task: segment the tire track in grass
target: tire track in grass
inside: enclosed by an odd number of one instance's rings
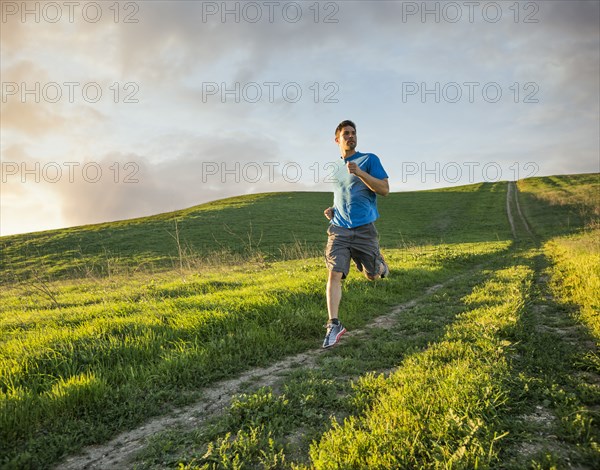
[[[524,329],[520,351],[515,362],[514,375],[521,377],[529,402],[528,410],[513,418],[513,434],[501,452],[502,464],[500,468],[514,470],[524,468],[565,468],[581,470],[600,468],[600,449],[598,445],[600,430],[594,419],[598,416],[597,402],[592,403],[594,396],[598,396],[598,375],[588,369],[582,373],[582,358],[591,351],[594,355],[598,348],[581,323],[572,318],[552,293],[549,283],[553,263],[546,253],[521,210],[515,182],[509,182],[507,197],[508,216],[514,236],[527,234],[537,247],[528,252],[528,257],[538,260],[534,263],[534,289],[525,316],[527,324]],[[514,224],[515,218],[520,224]]]
[[[524,468],[560,468],[582,470],[600,468],[600,428],[596,422],[600,392],[600,377],[585,360],[587,355],[596,355],[598,350],[594,339],[587,330],[552,293],[549,274],[552,264],[546,253],[534,249],[530,253],[535,254],[533,293],[524,318],[518,351],[514,363],[514,376],[519,378],[520,384],[516,400],[526,409],[511,420],[515,428],[507,446],[503,449],[502,468],[513,470]]]
[[[515,182],[510,182],[509,185],[513,186],[515,191],[514,192],[515,196],[514,197],[517,210],[519,217],[522,221],[523,225],[531,238],[535,240],[535,237],[531,230],[526,218],[525,217],[522,212],[521,209],[519,201],[519,194],[518,189]]]
[[[515,226],[513,215],[511,208],[512,195],[514,188],[514,182],[509,182],[507,187],[506,206],[506,210],[513,237],[514,239],[518,239]]]
[[[69,457],[58,464],[55,468],[62,470],[97,469],[124,469],[137,453],[145,447],[148,438],[160,432],[177,427],[184,430],[194,429],[228,407],[233,397],[243,391],[243,386],[250,382],[258,383],[262,386],[273,386],[282,376],[298,366],[309,368],[315,368],[316,359],[322,354],[327,354],[327,350],[317,348],[286,358],[270,366],[251,369],[233,378],[219,382],[203,390],[203,398],[195,404],[177,410],[166,416],[156,418],[135,429],[120,434],[106,444],[87,447],[79,454]],[[397,316],[405,310],[413,308],[426,298],[447,285],[480,270],[483,266],[479,265],[461,274],[454,276],[443,283],[434,285],[426,289],[425,293],[418,297],[393,307],[387,314],[379,316],[364,328],[346,333],[345,338],[364,335],[369,329],[389,325],[397,320]]]
[[[443,285],[430,288],[436,295],[427,297],[423,296],[411,303],[414,310],[406,315],[396,315],[397,321],[387,315],[379,318],[369,324],[379,331],[382,326],[387,330],[393,330],[398,322],[398,329],[395,336],[380,337],[380,332],[369,332],[368,327],[360,331],[355,330],[353,335],[373,335],[390,344],[401,339],[404,334],[402,325],[404,318],[410,323],[412,318],[424,315],[437,323],[441,321],[443,325],[427,342],[427,347],[423,342],[415,349],[409,347],[410,354],[402,354],[400,364],[391,369],[375,368],[375,376],[371,372],[354,374],[340,363],[346,359],[361,361],[360,357],[353,354],[345,355],[343,347],[334,349],[343,353],[330,356],[341,360],[341,362],[328,362],[327,367],[337,371],[332,375],[324,375],[335,381],[341,380],[361,384],[357,395],[350,401],[356,409],[352,412],[345,406],[329,410],[329,417],[334,416],[334,422],[345,419],[350,411],[350,419],[355,419],[381,400],[375,396],[382,397],[377,391],[381,389],[382,384],[390,380],[390,371],[394,375],[408,367],[413,372],[403,384],[416,390],[416,396],[428,395],[432,397],[432,386],[435,390],[438,378],[448,385],[455,383],[462,384],[469,377],[478,376],[488,368],[494,372],[499,366],[497,359],[502,358],[502,351],[511,345],[498,338],[499,342],[494,340],[496,328],[512,323],[518,319],[512,317],[514,311],[521,308],[503,308],[498,320],[490,322],[495,315],[488,319],[482,318],[475,314],[488,307],[492,309],[491,313],[505,303],[505,297],[515,298],[508,303],[522,305],[514,293],[515,288],[524,294],[528,289],[518,280],[526,280],[530,271],[524,266],[515,266],[512,259],[496,258],[492,269],[483,271],[481,267],[487,267],[487,263],[453,278],[453,283],[447,282]],[[202,456],[205,448],[198,445],[197,437],[192,435],[187,439],[178,434],[165,436],[166,442],[175,442],[181,451],[162,451],[160,437],[155,443],[154,453],[147,454],[145,463],[162,464],[170,463],[183,465],[188,462],[184,468],[195,469],[203,468],[203,464],[214,462],[232,463],[241,458],[252,468],[263,460],[253,455],[276,455],[281,448],[281,458],[299,469],[314,468],[306,459],[308,441],[303,442],[302,435],[314,435],[314,431],[319,430],[318,435],[322,437],[330,435],[327,431],[322,435],[321,425],[307,424],[301,420],[296,423],[298,428],[287,429],[283,435],[271,434],[270,428],[266,431],[257,424],[266,419],[277,423],[289,413],[294,414],[292,410],[286,410],[274,405],[284,403],[280,400],[274,400],[260,409],[250,408],[242,425],[238,423],[232,428],[223,428],[218,436],[209,437],[209,451]],[[426,406],[419,409],[427,410],[419,421],[425,427],[421,430],[427,434],[429,418],[441,425],[448,422],[440,419],[439,413],[429,407],[436,401],[443,403],[446,399],[459,404],[463,398],[468,397],[467,401],[471,403],[467,408],[481,408],[479,401],[491,401],[487,408],[493,416],[496,406],[502,406],[503,396],[502,390],[492,391],[502,387],[497,380],[489,384],[478,384],[482,380],[475,380],[474,387],[455,387],[455,391],[461,393],[445,393],[443,397],[421,400]],[[461,446],[456,450],[456,456],[447,456],[450,461],[460,459],[463,445],[469,445],[472,436],[477,442],[479,434],[489,434],[491,442],[478,447],[479,458],[491,451],[493,445],[502,435],[494,433],[495,426],[493,422],[488,430],[486,424],[491,419],[487,412],[482,416],[471,416],[475,419],[466,421],[459,411],[462,406],[456,405],[457,414],[450,411],[450,422],[454,435],[467,430],[467,435],[457,436]],[[373,466],[368,465],[358,465],[351,468],[421,468],[421,466],[395,466],[388,462],[382,466],[372,462]],[[444,293],[443,309],[447,310],[445,322],[435,314],[435,310],[440,307],[440,299],[437,294],[441,289]],[[375,436],[366,433],[358,446],[347,451],[346,455],[357,453]],[[257,431],[264,443],[248,444],[248,426],[252,426],[251,432]],[[430,453],[452,448],[452,442],[446,446],[443,441],[426,449]],[[320,462],[320,468],[347,468],[339,462],[330,462]],[[269,447],[265,442],[272,438],[284,442],[283,447]],[[400,406],[402,410],[413,409],[420,403],[408,403],[408,406]],[[483,345],[478,344],[483,337],[490,339],[493,344]],[[476,359],[481,356],[490,358],[480,365]],[[364,349],[355,342],[349,351]],[[439,362],[434,359],[442,360],[433,374],[430,367]],[[288,396],[286,391],[283,396],[293,402],[294,391]],[[385,428],[384,435],[394,431],[395,426]],[[441,329],[455,333],[446,338]],[[253,445],[253,454],[246,451],[248,445]],[[418,361],[420,357],[429,357],[432,361]],[[468,276],[467,282],[463,283],[458,279]],[[489,373],[495,377],[503,375],[499,372]],[[424,367],[416,369],[412,367],[419,364]],[[418,439],[411,440],[413,448]],[[250,403],[256,403],[255,399],[248,399]],[[445,350],[444,345],[449,345],[450,349]],[[194,447],[191,453],[185,450]],[[151,465],[147,468],[160,468]],[[320,358],[327,360],[324,355]],[[322,423],[328,428],[327,423]]]
[[[518,194],[518,189],[514,181],[508,182],[506,200],[506,207],[507,215],[513,236],[514,240],[519,240],[520,238],[518,233],[516,220],[522,225],[530,238],[535,241],[536,238],[531,229],[526,219],[521,210]],[[516,209],[516,215],[513,210],[513,204]]]

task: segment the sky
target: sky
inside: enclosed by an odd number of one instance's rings
[[[82,1],[30,2],[1,0],[0,199],[0,236],[145,216],[189,207],[229,196],[278,191],[331,191],[331,164],[341,157],[333,136],[337,123],[349,118],[357,124],[358,151],[377,154],[389,175],[390,191],[408,191],[557,174],[600,172],[600,1],[242,1]]]

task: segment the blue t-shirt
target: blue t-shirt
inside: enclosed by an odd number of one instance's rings
[[[374,222],[379,216],[376,201],[376,195],[358,176],[348,173],[346,164],[351,161],[356,163],[361,170],[365,171],[377,179],[389,178],[378,157],[374,154],[357,152],[349,158],[339,160],[337,167],[332,175],[334,186],[334,216],[330,223],[341,227],[352,228]]]

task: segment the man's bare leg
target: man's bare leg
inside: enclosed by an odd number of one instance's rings
[[[326,290],[328,314],[330,320],[338,318],[339,307],[342,295],[342,279],[343,273],[334,271],[329,271],[329,275]]]
[[[328,348],[334,346],[346,331],[345,327],[338,321],[338,310],[342,295],[342,278],[343,274],[339,272],[330,271],[326,289],[329,320],[327,324],[327,332],[323,344],[323,348]]]

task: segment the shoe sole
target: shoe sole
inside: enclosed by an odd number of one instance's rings
[[[336,336],[335,341],[332,343],[326,346],[323,346],[323,349],[326,349],[332,347],[339,342],[340,339],[342,335],[346,332],[346,328],[343,328]]]

